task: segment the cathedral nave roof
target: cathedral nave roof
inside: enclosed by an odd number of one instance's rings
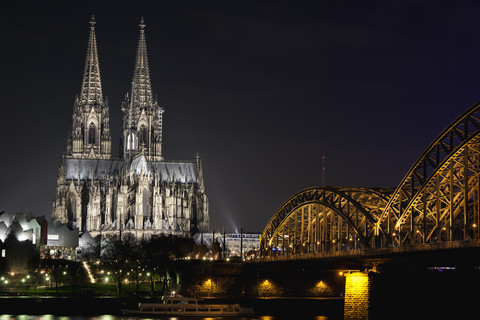
[[[179,183],[198,183],[198,177],[196,161],[146,161],[144,156],[134,158],[130,166],[124,160],[88,159],[65,159],[66,180],[90,180],[94,177],[97,179],[103,179],[106,177],[117,177],[127,170],[134,170],[135,174],[148,174],[147,169],[152,176],[157,175],[162,182],[169,182],[173,181]]]

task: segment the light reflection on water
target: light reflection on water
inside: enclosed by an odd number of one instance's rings
[[[48,314],[44,315],[0,315],[0,320],[276,320],[276,317],[267,315],[254,317],[157,317],[153,318],[143,317],[129,317],[109,315],[94,316],[90,317],[80,316],[58,316]],[[309,319],[316,320],[328,320],[328,317],[321,316],[317,316]]]

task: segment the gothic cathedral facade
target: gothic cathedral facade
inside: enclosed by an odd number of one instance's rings
[[[153,96],[148,65],[145,26],[142,18],[131,91],[126,96],[122,104],[123,120],[119,159],[112,158],[111,139],[108,102],[103,96],[101,82],[94,21],[92,17],[83,78],[80,94],[74,101],[72,128],[68,139],[66,152],[63,156],[58,172],[56,198],[53,202],[52,223],[65,223],[91,235],[131,233],[139,238],[148,238],[154,235],[172,235],[188,237],[198,232],[207,232],[209,227],[208,200],[205,191],[201,162],[198,153],[193,161],[165,161],[162,154],[162,129],[163,109]]]

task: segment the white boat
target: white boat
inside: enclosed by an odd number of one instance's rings
[[[162,303],[139,303],[138,309],[121,309],[122,313],[126,314],[157,315],[195,316],[245,316],[254,315],[254,311],[253,308],[248,308],[242,307],[238,304],[201,304],[198,299],[177,296],[175,297],[165,297]]]

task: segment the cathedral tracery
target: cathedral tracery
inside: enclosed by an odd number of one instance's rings
[[[123,122],[120,159],[112,159],[109,117],[109,109],[102,93],[94,27],[95,23],[92,18],[83,81],[80,94],[75,100],[73,114],[73,124],[67,147],[67,152],[59,169],[57,184],[57,197],[53,204],[52,220],[75,225],[83,232],[89,232],[94,236],[100,234],[131,232],[140,237],[164,234],[178,235],[187,237],[198,231],[208,232],[208,201],[205,192],[201,163],[198,155],[194,161],[164,161],[162,154],[162,119],[164,110],[153,97],[150,80],[143,20],[140,25],[140,36],[138,44],[131,93],[127,94],[121,108],[123,113]]]
[[[136,134],[133,132],[132,132],[128,134],[127,142],[127,146],[126,150],[130,151],[132,150],[136,150],[138,145],[138,140]]]
[[[140,137],[140,146],[146,147],[148,143],[148,132],[146,126],[142,124],[139,131]]]
[[[95,144],[95,138],[96,130],[95,125],[92,121],[89,126],[88,137],[88,144],[93,145]]]
[[[66,203],[67,217],[69,221],[74,221],[72,220],[76,219],[76,195],[73,193],[69,192],[66,197]]]

